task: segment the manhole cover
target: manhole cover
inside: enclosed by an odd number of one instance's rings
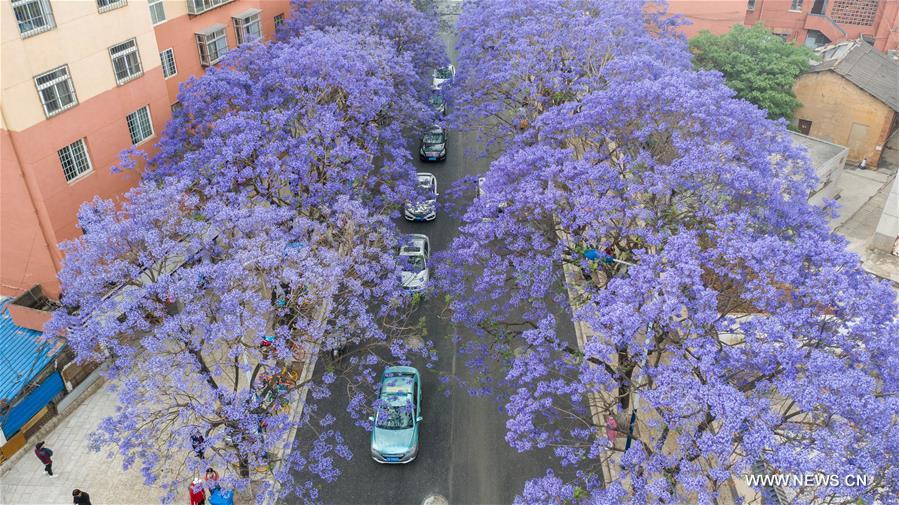
[[[422,503],[422,505],[450,505],[447,499],[440,495],[429,495]]]

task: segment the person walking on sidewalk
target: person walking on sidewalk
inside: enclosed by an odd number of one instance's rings
[[[92,505],[91,503],[89,494],[76,488],[73,491],[73,503],[76,505]]]
[[[45,465],[44,469],[50,478],[54,477],[52,470],[52,459],[53,451],[48,448],[44,447],[45,442],[41,441],[35,445],[35,454],[40,461]]]

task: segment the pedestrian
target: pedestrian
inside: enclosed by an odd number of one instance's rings
[[[206,499],[205,488],[202,480],[198,478],[195,478],[192,483],[189,487],[190,505],[204,505]]]
[[[615,446],[614,445],[615,440],[618,434],[618,425],[616,420],[613,415],[608,415],[607,420],[606,427],[607,437],[611,445]]]
[[[204,453],[203,444],[205,441],[204,437],[198,432],[200,431],[195,431],[191,436],[191,440],[192,446],[196,454],[199,459],[204,459]]]
[[[46,447],[44,447],[45,443],[44,441],[36,443],[34,452],[38,459],[45,465],[44,469],[47,474],[51,478],[55,477],[52,471],[52,459],[53,451]]]
[[[212,468],[210,467],[206,469],[205,478],[206,484],[209,489],[214,489],[219,486],[218,482],[219,478],[219,474]]]
[[[857,168],[861,169],[865,169],[867,164],[867,159],[865,158],[863,158],[858,165]]]
[[[76,505],[92,505],[91,503],[89,494],[76,488],[73,491],[73,503]]]

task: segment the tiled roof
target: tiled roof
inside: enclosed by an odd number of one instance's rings
[[[60,350],[59,346],[40,342],[41,332],[19,327],[12,322],[7,306],[12,298],[0,298],[0,400],[11,400],[57,355]]]
[[[834,71],[899,113],[899,63],[875,49],[863,40],[859,39],[825,47],[818,50],[823,61],[811,67],[808,72]]]

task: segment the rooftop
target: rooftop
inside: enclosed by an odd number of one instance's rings
[[[12,322],[7,306],[12,298],[0,298],[0,400],[10,401],[16,397],[22,389],[26,385],[59,353],[61,347],[40,341],[41,332],[19,327]]]
[[[830,70],[842,76],[860,88],[884,103],[899,113],[899,63],[874,48],[863,40],[857,39],[823,47],[817,50],[822,61],[812,66],[808,72],[818,72]]]

